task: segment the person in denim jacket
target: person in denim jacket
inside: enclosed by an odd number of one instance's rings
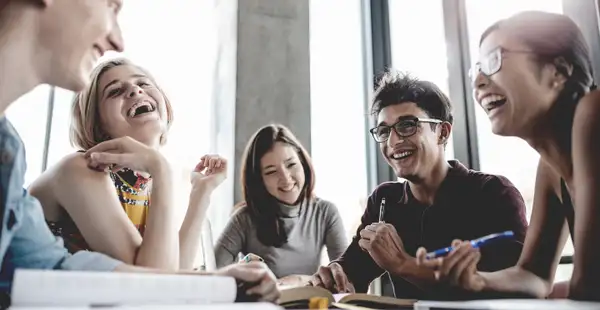
[[[128,265],[99,253],[84,250],[70,255],[63,245],[63,241],[52,234],[46,224],[40,203],[23,188],[26,165],[24,144],[4,113],[11,103],[40,84],[46,83],[74,91],[81,91],[89,82],[89,75],[95,63],[106,51],[113,50],[119,52],[123,51],[123,42],[117,20],[117,15],[122,5],[122,0],[99,1],[95,0],[42,0],[36,1],[14,0],[0,0],[0,209],[1,225],[0,236],[0,292],[5,296],[9,292],[14,272],[16,268],[135,272],[160,272],[156,270]],[[258,294],[261,301],[276,301],[279,295],[272,272],[262,263],[236,264],[218,270],[214,274],[231,276],[246,282],[258,282],[247,293]]]

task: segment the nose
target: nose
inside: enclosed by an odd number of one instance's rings
[[[120,27],[116,18],[114,18],[113,26],[111,31],[108,36],[108,42],[111,50],[113,50],[117,52],[123,52],[124,50],[124,41]]]
[[[291,176],[290,172],[286,169],[282,169],[281,171],[280,178],[280,182],[282,183],[286,183],[286,184],[290,182],[291,180]]]
[[[136,85],[133,85],[129,91],[128,93],[128,97],[131,98],[143,94],[143,89]]]
[[[489,81],[489,78],[479,70],[478,70],[475,75],[473,81],[472,86],[475,90],[483,88],[488,85]]]
[[[390,135],[386,143],[388,147],[393,148],[396,144],[401,143],[404,141],[404,138],[399,135],[396,131],[396,130],[392,128],[390,132]]]

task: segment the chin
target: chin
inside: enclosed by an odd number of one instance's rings
[[[75,92],[81,92],[84,88],[88,86],[91,81],[89,76],[82,73],[79,74],[72,74],[67,76],[59,81],[54,82],[49,84],[68,90]]]

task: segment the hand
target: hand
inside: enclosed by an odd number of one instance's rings
[[[425,248],[419,248],[416,255],[417,261],[417,265],[427,267],[434,271],[435,276],[438,281],[446,282],[454,286],[457,286],[468,291],[477,292],[481,291],[485,286],[485,279],[477,272],[477,264],[480,259],[480,253],[479,249],[473,248],[469,241],[454,240],[451,245],[455,248],[447,256],[434,259],[426,259],[427,252]]]
[[[115,171],[119,170],[125,167],[137,171],[146,172],[151,174],[166,165],[166,161],[158,151],[128,136],[102,142],[91,148],[84,154],[88,162],[88,167],[95,170],[104,171],[108,169]]]
[[[264,262],[264,260],[259,256],[253,253],[248,253],[245,257],[241,259],[238,263],[242,263],[257,262]]]
[[[384,223],[374,223],[365,227],[360,233],[361,239],[358,243],[362,249],[369,253],[378,266],[385,270],[393,273],[402,266],[408,256],[404,250],[403,243],[393,225]]]
[[[206,155],[202,157],[192,173],[191,180],[192,186],[195,188],[201,188],[213,190],[221,184],[225,180],[227,173],[227,160],[217,155]]]
[[[355,289],[352,283],[348,279],[342,267],[337,263],[332,263],[328,266],[320,266],[318,272],[314,274],[308,283],[309,286],[315,286],[324,288],[334,293],[354,293]]]
[[[264,263],[251,262],[246,264],[233,264],[220,269],[216,271],[215,275],[229,276],[247,283],[252,283],[259,282],[256,286],[249,288],[246,294],[250,295],[259,295],[259,301],[271,302],[276,303],[280,296],[280,292],[277,287],[276,283],[276,279],[274,275]]]

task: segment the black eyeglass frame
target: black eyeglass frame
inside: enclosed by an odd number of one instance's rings
[[[416,134],[418,127],[418,123],[425,123],[440,124],[444,122],[438,119],[414,117],[409,119],[405,118],[399,120],[395,123],[391,125],[386,125],[382,124],[369,130],[374,140],[378,143],[382,143],[387,142],[391,134],[392,127],[398,135],[403,138],[407,138]],[[382,140],[378,139],[377,132],[381,128],[386,128],[389,132],[386,138]],[[402,126],[411,128],[410,133],[405,133],[401,131],[402,127],[398,125],[405,125],[407,124],[410,126]]]

